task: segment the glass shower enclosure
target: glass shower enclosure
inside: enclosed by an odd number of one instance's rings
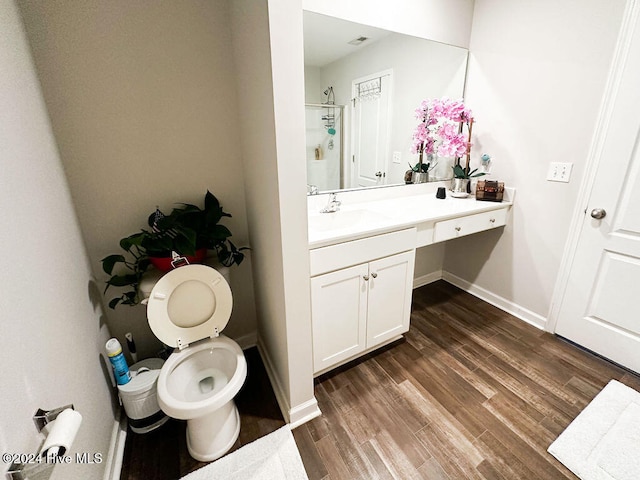
[[[343,121],[344,105],[326,104],[315,104],[307,103],[305,107],[306,137],[307,191],[311,194],[344,188],[343,155]]]

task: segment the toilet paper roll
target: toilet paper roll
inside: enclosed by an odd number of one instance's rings
[[[41,452],[43,456],[54,455],[62,456],[71,446],[79,429],[80,425],[82,421],[82,417],[80,413],[71,409],[64,409],[50,425],[49,433],[45,440]]]

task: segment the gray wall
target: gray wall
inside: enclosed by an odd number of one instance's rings
[[[70,454],[78,452],[101,453],[105,462],[95,465],[58,465],[51,479],[99,479],[103,477],[114,420],[115,407],[102,352],[109,335],[100,305],[100,294],[94,282],[66,181],[17,8],[13,0],[0,0],[0,62],[3,72],[0,78],[0,126],[2,133],[0,153],[0,203],[3,213],[0,217],[0,249],[3,253],[3,265],[0,271],[0,337],[3,343],[0,353],[2,392],[0,396],[0,452],[36,454],[44,437],[37,433],[31,418],[38,408],[51,409],[72,403],[83,416],[83,421]],[[5,463],[0,469],[3,473],[9,467]]]
[[[472,155],[475,161],[485,151],[493,156],[492,179],[500,180],[517,189],[513,214],[504,232],[494,231],[449,242],[446,249],[444,269],[462,279],[500,303],[541,326],[545,326],[560,265],[617,37],[621,23],[625,0],[606,1],[602,0],[547,0],[535,2],[506,2],[498,0],[476,0],[470,50],[471,54],[466,98],[476,117]],[[570,162],[574,164],[570,183],[547,182],[546,178],[549,162]]]
[[[18,0],[23,15],[42,88],[92,266],[100,283],[106,279],[99,260],[110,253],[119,253],[118,240],[146,226],[146,218],[158,204],[166,213],[178,202],[202,204],[207,188],[213,192],[233,218],[223,220],[233,233],[232,239],[236,245],[248,245],[248,238],[241,154],[241,144],[252,131],[239,132],[233,53],[227,0],[181,2],[73,0],[48,1]],[[245,263],[231,269],[234,313],[224,333],[236,339],[255,333],[256,326],[250,253]],[[132,330],[142,356],[154,354],[160,345],[148,328],[144,306],[107,311],[110,329],[122,342],[124,333]]]

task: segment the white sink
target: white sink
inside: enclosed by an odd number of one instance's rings
[[[370,226],[375,227],[389,221],[388,217],[376,213],[368,210],[346,210],[329,213],[322,213],[309,216],[309,230],[314,231],[323,232],[335,230],[352,230]]]

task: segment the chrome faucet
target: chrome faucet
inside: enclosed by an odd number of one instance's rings
[[[339,208],[341,204],[341,201],[337,200],[337,196],[335,193],[331,193],[327,204],[324,208],[320,210],[320,213],[331,213],[339,211]]]

